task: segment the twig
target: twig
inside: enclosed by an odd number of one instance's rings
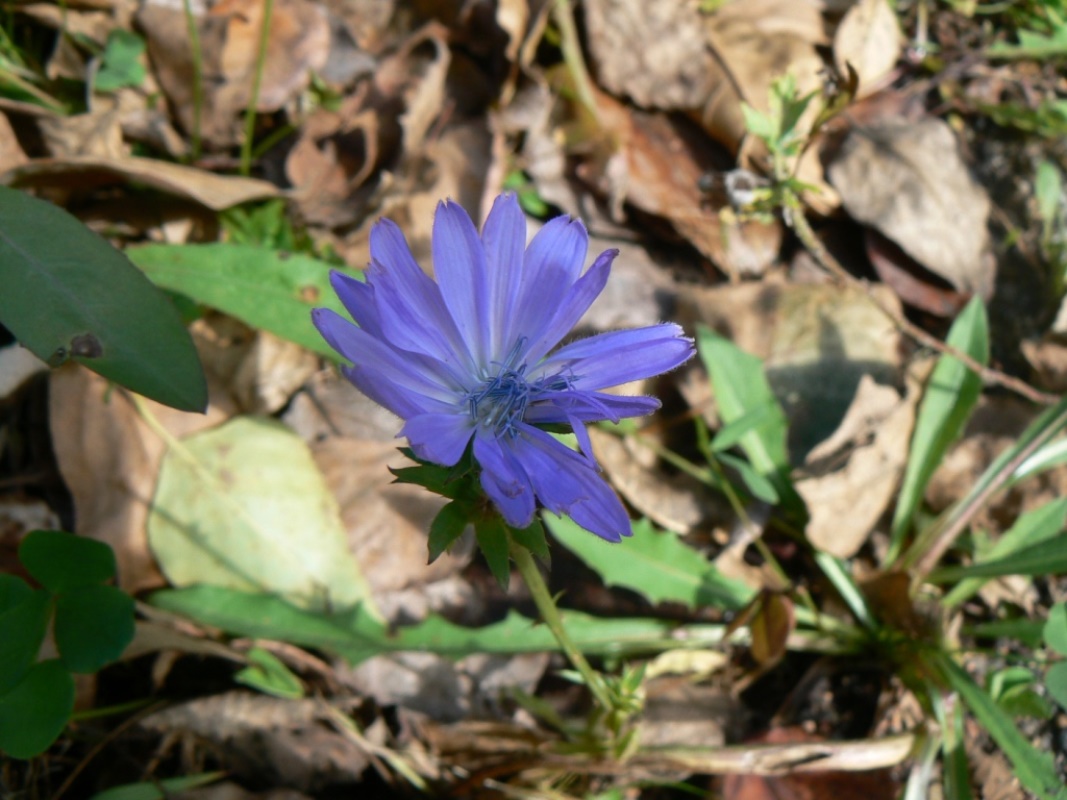
[[[904,333],[925,346],[956,359],[981,377],[984,381],[1002,386],[1033,402],[1044,405],[1057,403],[1061,398],[1055,395],[1038,390],[1023,381],[994,368],[983,365],[966,353],[942,341],[906,319],[903,314],[887,305],[873,292],[870,284],[851,275],[844,268],[816,237],[802,211],[790,208],[785,217],[800,240],[821,268],[842,284],[863,290],[874,305],[884,314]]]

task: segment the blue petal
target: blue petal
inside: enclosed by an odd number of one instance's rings
[[[341,371],[352,384],[370,399],[387,409],[402,419],[430,413],[445,413],[451,410],[453,406],[429,398],[398,385],[385,377],[380,372],[357,366],[342,366]]]
[[[345,308],[360,327],[377,338],[383,338],[380,318],[375,300],[375,295],[373,287],[348,275],[335,270],[330,272],[330,282],[335,292]]]
[[[452,466],[457,463],[463,454],[475,428],[474,423],[469,414],[463,413],[420,414],[407,420],[399,435],[407,438],[415,454],[421,459],[445,466]]]
[[[608,486],[591,463],[544,432],[529,426],[525,426],[517,440],[516,455],[526,469],[538,498],[550,512],[570,515],[582,527],[609,541],[617,542],[631,533],[630,519],[614,491]]]
[[[438,286],[416,263],[399,228],[389,220],[380,220],[371,230],[370,243],[373,264],[367,275],[368,282],[376,288],[376,300],[389,339],[401,348],[431,355],[442,361],[460,362],[468,372],[473,366],[470,352],[448,310]]]
[[[338,353],[357,365],[375,371],[397,386],[434,400],[455,405],[460,399],[455,391],[449,388],[446,375],[440,366],[427,357],[412,353],[401,354],[389,346],[330,309],[319,308],[312,311],[313,322],[325,339]]]
[[[525,246],[526,220],[515,195],[509,193],[501,195],[496,199],[483,227],[482,240],[486,256],[488,273],[490,320],[490,343],[492,358],[503,361],[520,335],[514,328],[515,313],[523,270],[523,258]]]
[[[448,376],[450,384],[458,391],[468,391],[476,384],[474,363],[442,301],[438,313],[431,307],[416,301],[412,288],[376,267],[373,271],[375,296],[382,322],[383,339],[396,349],[428,356],[439,364]]]
[[[558,301],[563,298],[578,279],[584,265],[588,246],[588,236],[581,221],[563,216],[549,220],[534,237],[525,253],[516,306],[508,311],[513,315],[513,330],[515,334],[527,337],[532,342],[548,326],[556,312]]]
[[[557,392],[539,394],[535,403],[527,407],[524,418],[529,423],[548,423],[591,422],[607,420],[617,423],[620,419],[647,415],[657,410],[661,405],[657,398],[645,396],[622,396],[576,390],[566,390]]]
[[[533,377],[562,373],[574,376],[574,388],[592,390],[615,386],[661,374],[677,367],[689,359],[694,351],[692,340],[685,337],[680,326],[671,323],[642,328],[605,333],[570,343],[551,355],[538,365]]]
[[[480,480],[482,487],[500,511],[507,523],[515,528],[525,528],[532,521],[535,508],[534,491],[526,472],[512,451],[513,440],[502,440],[487,434],[477,434],[474,440],[473,453],[482,470]]]
[[[477,364],[483,367],[488,366],[492,356],[489,345],[490,319],[486,254],[474,225],[464,209],[452,201],[438,203],[433,227],[432,246],[434,270],[445,304]]]
[[[529,363],[536,363],[564,337],[569,333],[604,289],[610,273],[612,261],[618,255],[618,250],[608,250],[601,254],[587,272],[564,294],[549,323],[532,337],[525,355]]]

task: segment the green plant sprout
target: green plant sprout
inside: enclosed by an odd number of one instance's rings
[[[34,589],[19,577],[0,573],[0,750],[15,758],[26,759],[44,752],[58,737],[70,719],[74,701],[74,673],[91,674],[120,656],[134,635],[134,605],[131,597],[107,583],[115,577],[115,556],[107,545],[60,531],[32,531],[20,542],[19,557],[26,571],[42,588]],[[51,625],[58,656],[38,661],[44,638]]]

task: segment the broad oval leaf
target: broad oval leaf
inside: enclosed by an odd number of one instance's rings
[[[19,592],[21,599],[0,615],[0,695],[10,690],[23,679],[27,671],[36,659],[47,629],[48,621],[51,614],[50,595],[44,590],[31,590],[27,593]],[[1,579],[22,582],[13,576],[1,575]]]
[[[265,418],[237,417],[221,426],[191,436],[165,454],[148,520],[148,540],[164,574],[177,587],[203,584],[276,594],[303,608],[345,608],[361,603],[371,609],[370,591],[349,548],[339,509],[305,443],[284,425]]]
[[[35,355],[54,366],[71,359],[138,393],[184,411],[203,411],[207,402],[206,383],[196,350],[173,305],[126,257],[64,210],[19,191],[0,186],[0,308],[0,321]]]
[[[111,661],[118,659],[134,637],[134,600],[116,587],[100,585],[80,587],[57,597],[54,628],[56,643],[63,661],[71,672],[86,674],[95,672]]]
[[[0,697],[0,750],[14,758],[29,759],[43,752],[55,741],[66,725],[73,708],[74,696],[74,683],[71,675],[58,660],[49,660],[34,665],[19,684],[10,692]]]
[[[38,530],[30,533],[20,542],[19,557],[26,569],[40,584],[51,592],[58,593],[78,587],[104,583],[116,576],[116,563],[113,551],[104,543],[62,531],[46,531]]]

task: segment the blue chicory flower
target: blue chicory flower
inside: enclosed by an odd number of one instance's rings
[[[432,251],[436,283],[419,268],[398,226],[384,218],[373,227],[370,239],[371,262],[364,284],[335,271],[331,285],[358,326],[329,309],[315,308],[312,320],[328,343],[351,363],[342,373],[362,392],[406,421],[401,432],[418,458],[444,466],[456,465],[472,441],[482,487],[509,525],[520,529],[531,524],[537,502],[552,513],[570,515],[579,525],[612,542],[630,534],[630,520],[617,495],[600,476],[584,423],[650,414],[660,406],[654,397],[618,397],[600,390],[669,371],[692,357],[693,345],[676,323],[604,333],[553,348],[567,335],[604,288],[617,250],[604,251],[582,275],[589,237],[581,221],[562,216],[549,221],[526,247],[525,218],[514,195],[506,194],[496,199],[480,237],[468,214],[454,201],[439,202],[434,220]],[[568,423],[576,433],[581,452],[571,450],[538,425]]]

